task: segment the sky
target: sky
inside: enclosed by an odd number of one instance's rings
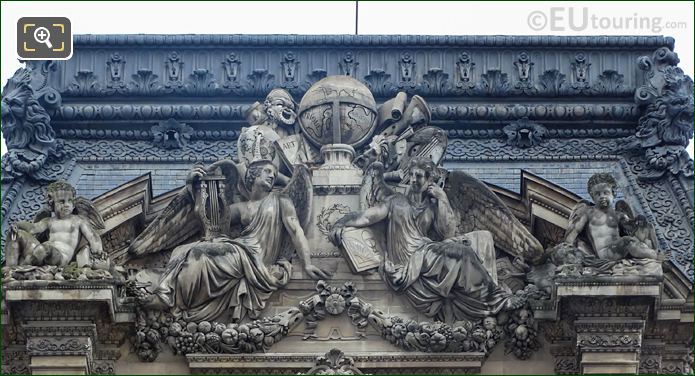
[[[675,49],[681,60],[680,67],[692,78],[694,73],[693,52],[695,28],[693,2],[493,2],[397,2],[361,1],[358,5],[358,34],[486,35],[663,35],[675,37]],[[89,2],[13,2],[1,1],[0,5],[1,35],[0,67],[3,85],[21,65],[17,60],[16,24],[20,17],[62,16],[71,19],[73,34],[354,34],[356,26],[356,5],[355,1],[317,2]],[[693,157],[693,142],[687,150]],[[4,140],[1,146],[4,154]]]

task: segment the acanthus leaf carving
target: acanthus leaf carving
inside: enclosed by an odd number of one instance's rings
[[[435,96],[442,96],[449,95],[452,90],[452,86],[448,78],[448,74],[444,73],[441,68],[431,68],[427,73],[423,75],[423,81],[418,86],[418,91],[424,95]]]
[[[194,69],[184,86],[186,93],[198,96],[211,96],[217,94],[220,86],[216,81],[213,74],[206,69]]]
[[[390,81],[391,75],[387,73],[382,69],[376,69],[371,71],[368,75],[364,77],[365,83],[372,93],[377,97],[387,97],[395,94],[399,89]]]
[[[557,97],[563,94],[566,87],[565,75],[561,73],[556,69],[550,69],[552,70],[547,70],[540,75],[539,74],[538,91],[539,95],[550,97]]]
[[[624,86],[624,76],[615,70],[605,70],[598,78],[598,79],[592,88],[592,93],[596,95],[615,96],[629,94],[632,92]]]
[[[481,75],[481,80],[476,85],[474,94],[490,96],[508,96],[511,92],[511,84],[508,79],[508,75],[497,69],[495,70],[489,70],[485,73]]]
[[[151,69],[144,69],[138,69],[136,74],[131,75],[132,80],[128,87],[128,93],[132,95],[140,95],[145,96],[158,95],[163,87],[158,80],[158,75],[154,74]]]

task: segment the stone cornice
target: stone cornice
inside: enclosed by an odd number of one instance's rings
[[[73,44],[78,48],[91,47],[110,47],[149,48],[183,46],[210,47],[218,46],[222,47],[237,46],[262,47],[292,46],[296,47],[311,46],[368,47],[399,46],[446,47],[485,47],[489,48],[528,47],[542,47],[555,48],[559,47],[580,48],[632,48],[639,49],[656,48],[666,46],[673,49],[675,43],[673,37],[655,36],[541,36],[475,35],[454,36],[450,35],[284,35],[235,35],[213,34],[178,35],[145,34],[125,35],[106,35],[75,35]]]

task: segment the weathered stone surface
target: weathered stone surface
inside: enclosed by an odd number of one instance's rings
[[[80,374],[286,373],[692,373],[693,184],[692,162],[682,148],[692,136],[692,81],[678,68],[672,39],[659,37],[210,36],[141,36],[76,36],[74,59],[62,62],[28,62],[3,90],[3,132],[11,153],[3,159],[2,230],[6,264],[3,274],[3,372]],[[66,200],[90,212],[70,215],[102,219],[96,227],[61,230],[58,206],[47,212],[45,239],[38,235],[30,250],[97,234],[89,247],[106,255],[102,271],[84,254],[55,263],[25,250],[6,252],[34,235],[7,231],[20,221],[28,221],[59,196],[49,182],[64,180],[91,201]]]

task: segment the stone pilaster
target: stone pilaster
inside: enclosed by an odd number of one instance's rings
[[[632,374],[638,373],[641,347],[645,321],[640,319],[635,319],[617,317],[613,318],[580,318],[574,323],[577,334],[577,347],[579,352],[580,372],[585,374],[625,373]]]
[[[22,326],[26,337],[26,345],[27,353],[30,357],[29,367],[32,374],[91,374],[93,363],[93,350],[96,337],[96,324],[81,322],[67,322],[58,321],[54,322],[31,322]]]

